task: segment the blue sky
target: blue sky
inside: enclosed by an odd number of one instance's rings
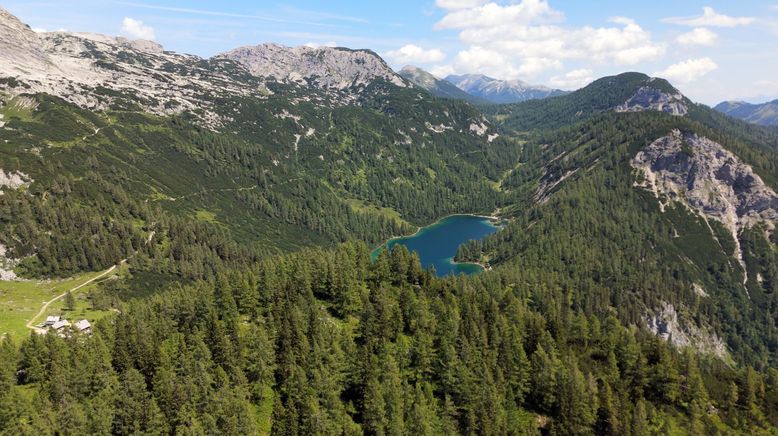
[[[289,45],[331,45],[374,49],[396,68],[413,63],[441,76],[451,73],[479,73],[569,89],[581,86],[595,78],[625,71],[639,71],[668,78],[689,97],[710,105],[726,99],[740,99],[757,102],[778,97],[778,0],[703,1],[689,0],[620,1],[542,0],[488,1],[481,0],[371,1],[219,1],[148,0],[126,1],[26,1],[5,1],[1,5],[35,29],[81,31],[154,39],[170,50],[208,56],[239,46],[273,41]]]

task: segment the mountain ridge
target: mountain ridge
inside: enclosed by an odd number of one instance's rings
[[[745,121],[751,123],[769,126],[778,126],[778,99],[768,102],[755,104],[742,101],[724,101],[715,106],[714,109],[725,114]]]
[[[482,98],[498,104],[515,103],[528,100],[552,97],[566,94],[568,92],[543,86],[530,85],[520,80],[502,80],[496,79],[480,74],[466,74],[462,75],[449,75],[444,79],[471,95]]]
[[[373,80],[381,79],[403,88],[408,84],[389,67],[387,63],[373,51],[366,49],[349,49],[341,47],[320,47],[314,48],[306,46],[291,47],[274,43],[266,43],[253,46],[240,47],[215,56],[215,58],[229,59],[238,62],[254,75],[282,80],[296,81],[307,79],[319,86],[326,88],[344,89],[366,85]]]
[[[444,79],[440,79],[428,72],[418,67],[410,65],[405,65],[398,73],[411,82],[425,89],[432,94],[441,98],[458,99],[468,101],[474,104],[492,104],[492,102],[486,99],[472,95],[461,89],[452,83]]]

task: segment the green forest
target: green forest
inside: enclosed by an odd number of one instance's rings
[[[759,372],[748,366],[732,367],[717,359],[674,347],[639,328],[623,326],[615,316],[586,316],[575,306],[569,290],[528,285],[522,274],[505,271],[477,276],[440,279],[421,269],[418,258],[400,246],[370,262],[367,245],[348,243],[329,250],[313,249],[260,261],[249,269],[221,271],[211,279],[176,286],[154,296],[122,305],[120,314],[99,323],[92,337],[31,336],[18,344],[5,340],[0,348],[0,426],[6,434],[41,434],[55,427],[63,434],[253,434],[270,430],[274,434],[701,434],[769,434],[778,423],[778,370]]]

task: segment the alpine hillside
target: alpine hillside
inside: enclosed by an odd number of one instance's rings
[[[714,109],[720,112],[748,122],[763,125],[778,125],[778,100],[773,101],[760,104],[754,104],[738,101],[731,101],[723,102],[715,106]]]
[[[472,95],[460,89],[450,82],[444,79],[439,79],[430,73],[420,68],[409,65],[402,68],[399,73],[403,77],[414,84],[426,90],[437,97],[452,99],[458,99],[468,101],[474,104],[492,104],[489,100]]]
[[[367,49],[291,47],[270,43],[240,47],[209,58],[170,52],[154,42],[78,32],[37,32],[0,8],[0,434],[418,434],[639,435],[662,434],[775,434],[778,420],[778,131],[732,118],[690,100],[666,80],[634,72],[605,77],[571,93],[476,75],[447,78],[453,85],[410,67],[398,74],[376,53]],[[388,251],[373,248],[452,214],[495,215],[500,229],[460,246],[455,259],[483,264],[485,271],[469,276],[440,276],[400,243]]]

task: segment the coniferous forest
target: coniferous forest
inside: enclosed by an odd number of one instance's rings
[[[505,271],[468,278],[441,279],[421,269],[418,258],[399,245],[371,263],[367,246],[349,242],[331,250],[313,249],[260,261],[253,268],[221,271],[210,279],[176,286],[151,297],[123,305],[118,315],[97,325],[93,337],[30,336],[19,343],[3,341],[0,427],[8,434],[44,433],[54,425],[64,433],[101,434],[253,434],[270,430],[275,434],[541,434],[657,434],[766,433],[778,423],[778,370],[759,372],[748,366],[733,367],[713,357],[678,349],[637,327],[624,327],[615,316],[586,316],[571,303],[570,290],[527,287],[519,275]]]

